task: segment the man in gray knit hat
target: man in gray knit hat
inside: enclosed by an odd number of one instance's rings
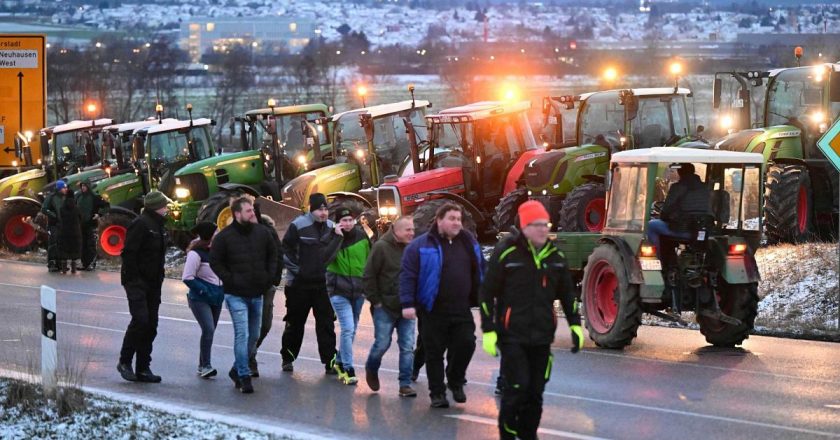
[[[126,381],[157,383],[161,381],[161,377],[153,374],[150,368],[152,345],[157,333],[158,313],[161,300],[161,290],[164,277],[164,267],[167,239],[165,220],[169,200],[160,191],[152,191],[145,196],[143,212],[128,227],[124,247],[122,251],[121,283],[126,291],[131,319],[125,334],[117,370]],[[136,353],[136,371],[131,365]]]

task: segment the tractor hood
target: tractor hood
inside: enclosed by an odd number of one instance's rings
[[[600,145],[590,144],[576,147],[571,147],[548,152],[537,156],[528,163],[525,169],[525,182],[528,189],[533,194],[544,194],[564,195],[573,188],[587,181],[587,176],[604,176],[608,167],[610,154],[609,149]]]
[[[361,179],[358,165],[347,163],[340,163],[331,165],[304,173],[288,182],[282,190],[283,203],[298,208],[307,210],[309,195],[318,192],[326,194],[345,191],[356,192],[361,188]]]
[[[400,178],[399,180],[388,185],[396,188],[400,199],[400,203],[403,208],[414,206],[419,204],[427,198],[429,193],[434,191],[436,192],[461,193],[465,191],[462,167],[446,167],[444,168],[439,168]]]
[[[220,168],[231,168],[235,167],[242,168],[255,167],[255,163],[249,163],[249,161],[257,161],[261,162],[261,155],[260,151],[249,150],[239,152],[226,154],[219,156],[214,156],[191,163],[179,169],[175,174],[176,177],[187,174],[200,173]]]
[[[802,158],[801,143],[801,129],[790,125],[746,130],[729,135],[715,145],[716,149],[732,151],[750,152],[763,154],[766,160],[771,160],[778,157]]]
[[[715,145],[716,149],[731,151],[739,151],[743,152],[748,151],[747,148],[756,137],[764,133],[765,129],[749,129],[730,134],[725,137]]]
[[[0,180],[0,198],[4,198],[12,196],[22,196],[34,198],[41,189],[47,182],[47,173],[41,169],[33,169],[9,176]]]
[[[514,190],[519,186],[519,182],[524,180],[524,173],[526,168],[531,162],[533,158],[545,152],[544,148],[537,148],[539,149],[526,150],[516,161],[508,173],[503,191],[504,195]]]

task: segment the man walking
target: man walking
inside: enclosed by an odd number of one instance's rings
[[[304,335],[304,327],[311,308],[316,322],[316,333],[320,358],[325,367],[325,374],[335,374],[334,365],[336,358],[336,339],[334,326],[335,316],[326,288],[326,265],[341,244],[341,233],[339,227],[328,220],[328,211],[326,197],[320,193],[313,193],[309,199],[310,212],[297,217],[289,226],[282,241],[284,260],[287,269],[285,289],[286,303],[285,329],[282,338],[282,370],[288,372],[293,371],[293,362],[298,356]]]
[[[262,307],[262,296],[273,282],[277,265],[277,249],[273,238],[267,228],[259,225],[254,209],[253,202],[244,196],[230,204],[235,220],[220,232],[213,240],[210,252],[210,266],[222,281],[225,297],[225,302],[230,313],[234,328],[234,364],[229,372],[229,376],[237,389],[244,393],[253,393],[249,363],[250,356],[256,349],[256,343],[260,330]]]
[[[129,225],[122,254],[121,283],[124,287],[127,295],[131,320],[125,333],[117,369],[125,380],[130,381],[157,383],[161,381],[161,377],[153,374],[150,367],[153,342],[157,334],[158,314],[161,298],[161,289],[164,277],[165,252],[168,240],[165,225],[168,199],[159,191],[151,191],[145,196],[143,212]],[[136,371],[131,365],[136,353]]]
[[[549,226],[549,214],[540,202],[529,201],[522,204],[518,211],[522,231],[505,238],[497,245],[489,263],[487,275],[480,292],[480,303],[484,350],[492,356],[497,356],[497,344],[502,353],[501,374],[505,379],[498,422],[500,437],[504,439],[536,439],[542,411],[543,392],[551,372],[553,357],[550,350],[556,328],[554,300],[559,298],[572,333],[572,352],[576,353],[583,345],[583,334],[573,294],[571,278],[562,253],[548,238]]]
[[[59,250],[59,237],[61,229],[61,221],[60,217],[61,209],[68,194],[69,190],[67,183],[63,180],[58,180],[55,184],[55,190],[46,197],[41,209],[41,213],[45,215],[47,219],[48,237],[47,256],[49,272],[57,272],[65,268],[59,266],[60,253]]]
[[[421,235],[410,243],[404,252],[400,277],[400,298],[404,319],[414,319],[419,315],[423,323],[421,335],[426,355],[426,367],[432,408],[447,408],[446,384],[451,391],[454,400],[459,403],[467,402],[464,388],[466,371],[475,349],[475,324],[470,309],[471,303],[476,301],[485,263],[478,243],[473,235],[462,228],[463,208],[458,204],[446,202],[437,210],[434,224],[429,232]],[[444,354],[448,363],[444,372]]]
[[[370,302],[374,328],[374,343],[371,349],[365,366],[367,383],[371,390],[378,391],[380,387],[378,372],[383,357],[390,346],[393,332],[397,330],[397,342],[399,349],[399,397],[416,397],[416,392],[411,387],[411,378],[414,359],[415,329],[416,319],[407,319],[402,317],[399,293],[399,277],[402,258],[406,245],[414,239],[414,228],[412,216],[403,216],[394,221],[391,229],[378,241],[374,244],[364,272],[364,285],[367,298]]]
[[[80,190],[76,195],[76,203],[81,213],[82,224],[81,225],[81,256],[82,270],[90,271],[95,270],[97,246],[95,233],[97,228],[97,222],[101,211],[109,207],[109,203],[105,201],[102,197],[92,191],[89,179],[84,179],[79,185]]]

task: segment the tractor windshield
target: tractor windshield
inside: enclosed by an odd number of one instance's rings
[[[725,229],[738,229],[758,231],[760,227],[760,195],[762,184],[759,166],[733,166],[724,169],[722,186],[716,181],[711,200],[712,210],[718,220]]]
[[[620,147],[620,138],[624,129],[624,107],[619,103],[616,93],[596,93],[587,99],[582,106],[579,118],[579,137],[580,145],[596,144],[616,150]]]
[[[811,67],[803,68],[794,68],[781,71],[772,81],[767,92],[766,109],[766,126],[787,125],[793,125],[806,130],[814,123],[822,122],[826,116],[823,112],[824,86],[828,81],[827,74],[821,65],[816,68]]]
[[[605,228],[623,231],[643,232],[647,201],[647,165],[621,165],[613,168],[610,188],[608,214]]]
[[[403,118],[408,118],[414,126],[419,140],[426,139],[427,135],[424,119],[424,108],[415,108],[396,113],[380,116],[373,119],[374,135],[373,139],[374,149],[382,175],[397,174],[405,158],[410,155],[410,145],[405,133]],[[363,156],[367,150],[367,139],[364,128],[360,124],[359,112],[353,112],[341,116],[336,123],[336,138],[339,149],[348,155]],[[363,153],[355,153],[359,149]]]
[[[325,116],[324,112],[310,112],[308,113],[298,113],[279,115],[275,116],[276,129],[278,140],[285,150],[291,156],[295,156],[297,153],[307,151],[307,147],[305,144],[305,139],[301,125],[303,121],[313,121]],[[251,137],[251,145],[253,149],[270,145],[271,137],[267,130],[267,120],[260,118],[255,122]],[[329,144],[329,135],[322,125],[318,125],[319,145]]]
[[[680,95],[667,95],[663,96],[642,96],[639,100],[639,108],[635,119],[631,121],[635,148],[646,148],[665,145],[673,142],[672,138],[686,136],[689,132],[689,126],[685,99]]]
[[[87,163],[95,163],[100,161],[101,143],[101,137],[97,137],[93,140],[89,132],[76,130],[78,131],[68,131],[54,134],[50,141],[51,147],[55,149],[58,163],[76,162],[80,167]],[[94,146],[92,150],[93,157],[87,159],[85,145],[92,141]]]
[[[524,112],[476,120],[462,118],[462,123],[442,123],[434,125],[436,145],[436,153],[440,152],[449,151],[452,157],[458,157],[460,153],[472,158],[479,154],[483,160],[504,156],[508,158],[517,157],[525,151],[536,148],[536,142],[526,116]],[[455,164],[450,164],[445,157],[435,159],[435,167],[462,166],[459,158]]]
[[[147,139],[148,151],[153,162],[159,164],[166,164],[184,161],[195,161],[207,158],[213,154],[212,141],[206,126],[195,126],[191,128],[151,134]],[[188,142],[192,140],[192,149]]]

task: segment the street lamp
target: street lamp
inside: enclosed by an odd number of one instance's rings
[[[681,63],[677,61],[675,61],[670,64],[669,69],[670,74],[674,77],[674,92],[677,93],[679,86],[679,77],[683,70],[683,67]]]
[[[97,106],[95,102],[89,102],[86,106],[85,108],[92,121],[92,125],[95,126],[96,124],[96,118]]]
[[[156,104],[155,111],[157,115],[159,120],[159,124],[162,124],[162,118],[163,108],[162,104]]]

